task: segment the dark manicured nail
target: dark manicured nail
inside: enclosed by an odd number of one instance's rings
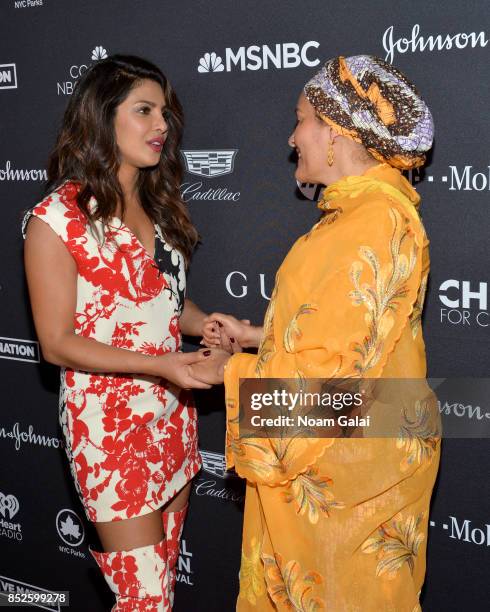
[[[207,350],[202,353],[204,354],[202,355],[207,356],[211,355],[211,350]]]
[[[233,344],[235,341],[235,339],[231,337],[230,340]]]

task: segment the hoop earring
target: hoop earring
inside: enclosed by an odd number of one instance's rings
[[[327,154],[327,162],[330,167],[333,165],[334,161],[334,151],[333,147],[334,141],[332,138],[329,143],[329,146]]]

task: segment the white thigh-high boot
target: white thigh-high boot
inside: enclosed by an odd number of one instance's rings
[[[94,558],[101,570],[107,583],[116,596],[116,602],[111,612],[169,612],[171,608],[169,597],[169,582],[166,541],[163,540],[157,544],[145,546],[127,551],[99,552],[95,551],[89,547],[89,551]]]
[[[162,518],[167,544],[168,571],[169,577],[169,597],[171,605],[173,607],[177,565],[179,554],[180,544],[184,523],[188,508],[188,503],[184,508],[179,511],[171,512],[162,512]]]

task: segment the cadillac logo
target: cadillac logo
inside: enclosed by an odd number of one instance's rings
[[[186,169],[189,173],[210,178],[216,177],[232,173],[234,168],[234,160],[238,150],[183,150],[182,153],[185,163]]]
[[[235,475],[231,472],[226,472],[226,464],[224,454],[209,451],[205,451],[201,450],[200,452],[203,464],[203,470],[208,473],[222,478],[226,478]]]

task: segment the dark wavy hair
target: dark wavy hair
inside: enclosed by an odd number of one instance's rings
[[[144,79],[149,79],[159,84],[163,89],[166,105],[167,137],[157,166],[140,169],[137,186],[141,205],[152,221],[160,226],[165,237],[170,244],[181,251],[187,264],[199,237],[180,194],[182,167],[178,148],[181,140],[183,125],[183,114],[181,105],[169,82],[160,69],[148,61],[135,56],[113,55],[96,63],[88,69],[77,83],[65,112],[61,128],[54,148],[49,158],[47,192],[52,192],[67,180],[75,181],[80,187],[77,198],[78,205],[93,228],[95,220],[101,220],[104,225],[113,216],[120,201],[123,213],[125,206],[123,193],[118,177],[120,158],[115,135],[114,122],[117,107],[125,100],[132,88],[136,86]],[[97,200],[97,209],[91,213],[87,204],[92,196]]]

